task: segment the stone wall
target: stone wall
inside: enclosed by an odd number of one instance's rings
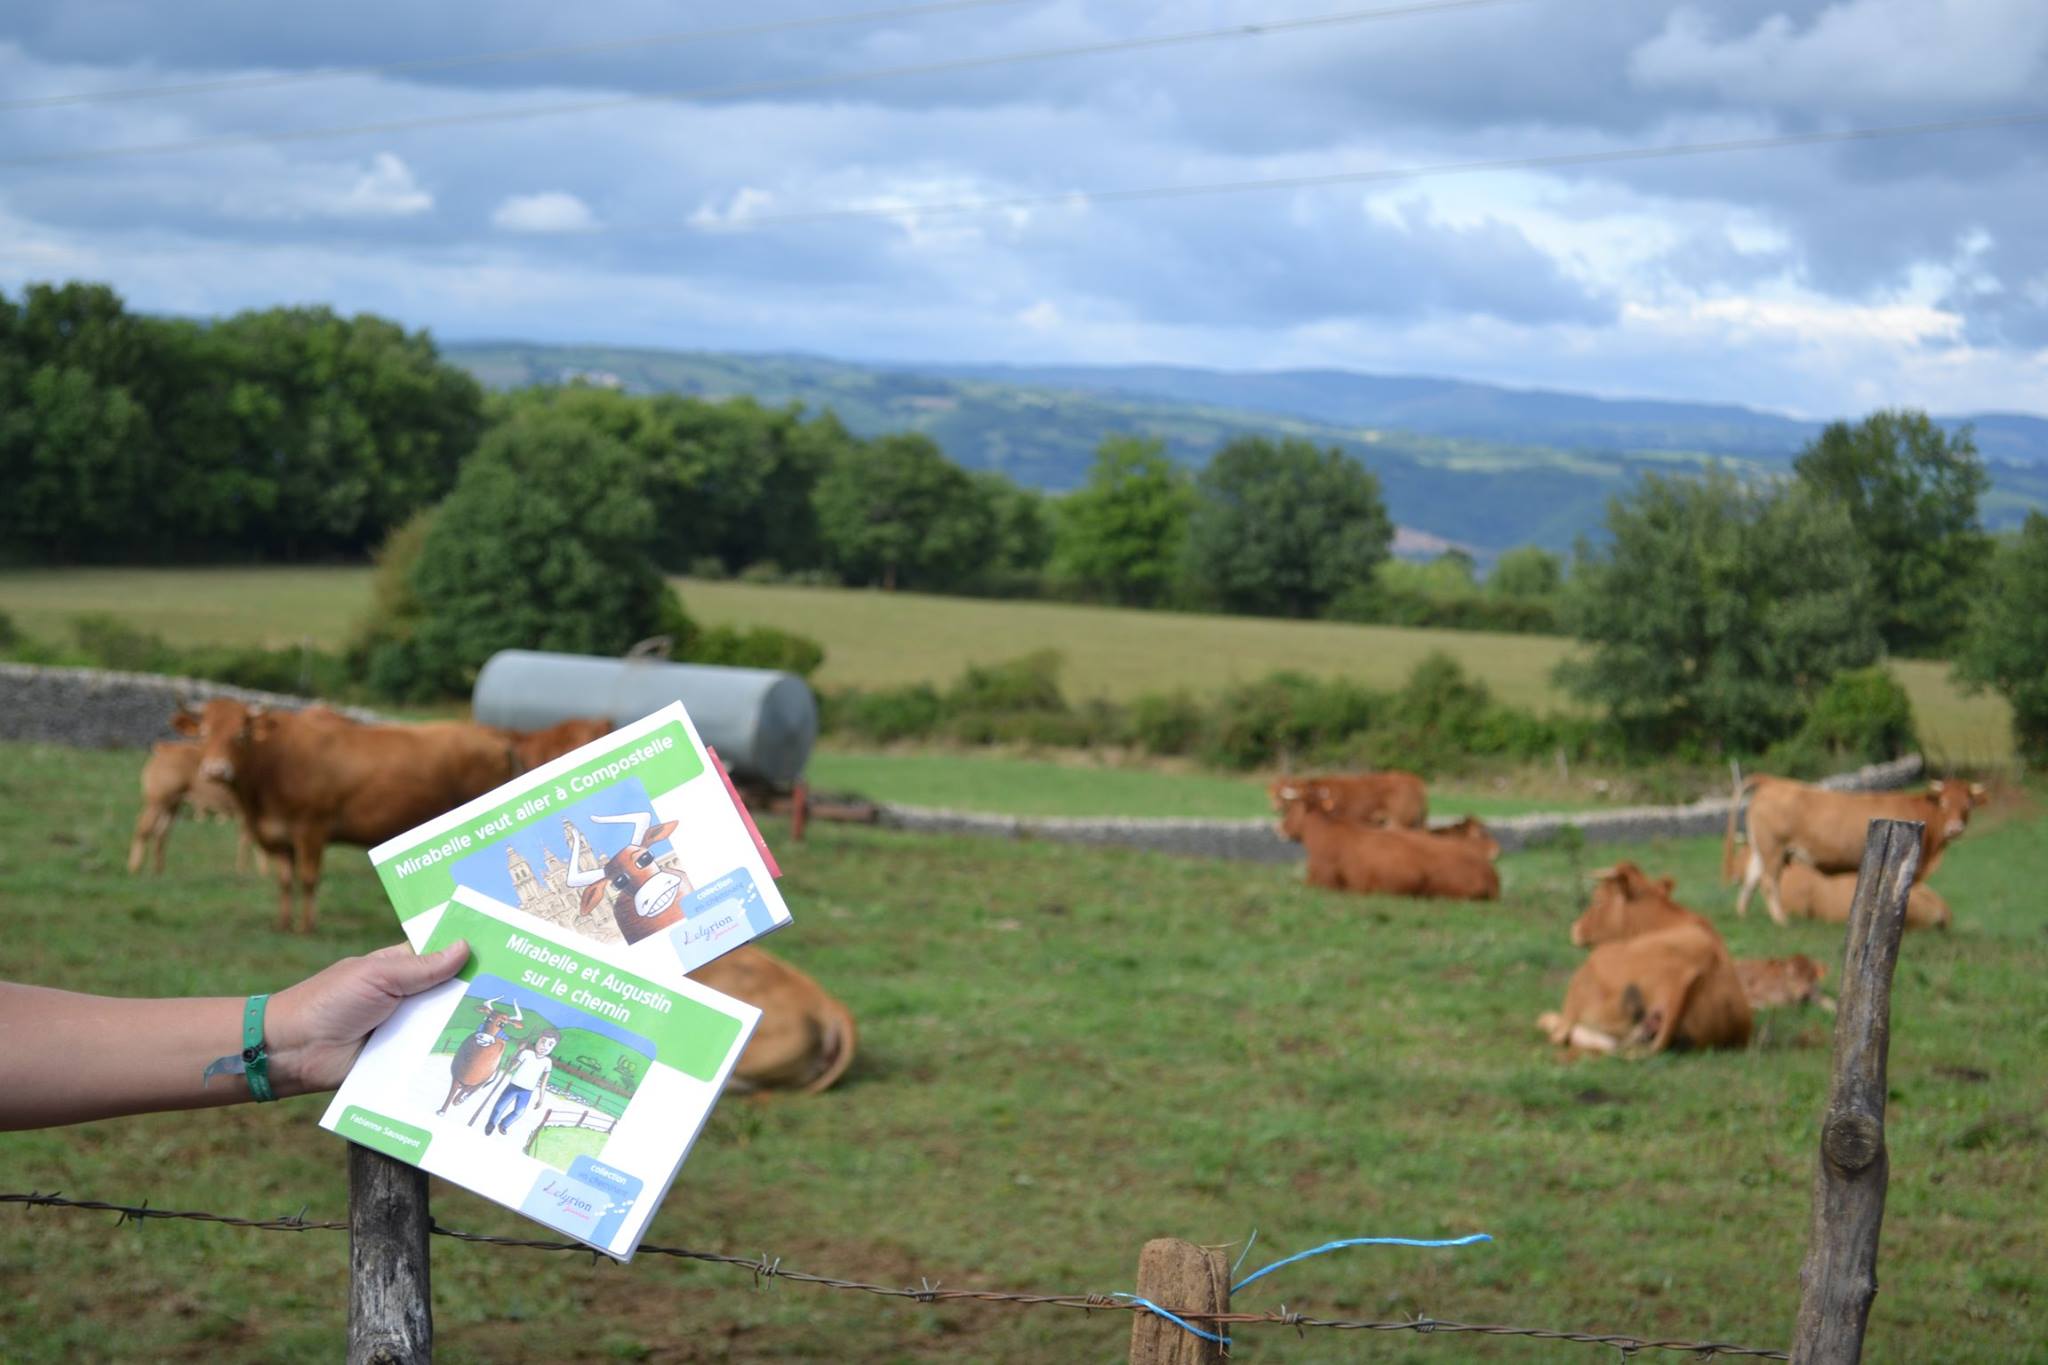
[[[202,680],[81,668],[63,668],[0,663],[0,739],[52,743],[84,748],[142,748],[160,740],[179,738],[168,722],[181,703],[197,704],[217,695],[285,710],[296,710],[311,704],[307,698],[255,691]],[[383,718],[372,713],[351,708],[336,708],[357,719],[375,721]]]
[[[1012,817],[884,804],[878,808],[878,824],[913,831],[1126,846],[1176,853],[1287,864],[1300,860],[1300,847],[1278,836],[1272,819],[1237,820],[1154,818],[1046,818]],[[1666,807],[1635,807],[1506,817],[1486,823],[1506,853],[1531,848],[1562,838],[1568,828],[1576,828],[1587,845],[1722,833],[1730,802],[1725,797]],[[1839,790],[1886,790],[1911,784],[1924,770],[1923,759],[1914,755],[1826,778],[1820,785]],[[1452,816],[1438,815],[1438,823],[1450,823]]]

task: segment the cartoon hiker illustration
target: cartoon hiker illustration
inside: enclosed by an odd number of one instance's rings
[[[458,1105],[495,1077],[506,1043],[506,1026],[524,1024],[516,1000],[509,1014],[498,1007],[496,996],[488,1001],[475,1007],[486,1016],[485,1023],[463,1041],[451,1061],[451,1086],[447,1097],[436,1116],[445,1115],[450,1107]]]
[[[493,1105],[485,1129],[486,1135],[508,1133],[511,1126],[518,1121],[533,1096],[542,1092],[552,1071],[551,1055],[560,1041],[560,1033],[550,1027],[521,1042],[510,1072]]]
[[[682,893],[690,889],[683,878],[669,869],[656,868],[651,846],[669,837],[678,826],[671,820],[653,826],[651,812],[615,816],[595,815],[590,818],[601,823],[631,823],[634,828],[626,846],[611,857],[601,869],[579,867],[579,849],[572,847],[567,886],[584,888],[579,913],[587,916],[595,911],[609,888],[616,892],[611,909],[616,925],[629,945],[684,920]]]

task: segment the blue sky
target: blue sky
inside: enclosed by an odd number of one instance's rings
[[[141,308],[203,315],[302,301],[383,313],[447,339],[513,338],[920,359],[1351,368],[1763,406],[1820,417],[1906,402],[1942,411],[2048,408],[2048,124],[1676,159],[944,214],[920,206],[1099,189],[1196,185],[2048,112],[2048,7],[2035,0],[1505,0],[1228,40],[970,67],[979,58],[1346,12],[1342,0],[987,0],[864,22],[792,25],[877,7],[872,0],[782,0],[713,9],[628,0],[597,8],[512,0],[310,8],[216,1],[13,0],[0,15],[1,289],[48,277],[106,279]],[[612,41],[611,50],[306,80],[323,70]],[[106,150],[439,118],[460,123],[116,157]],[[223,80],[239,88],[22,106],[24,101]],[[734,25],[757,31],[689,43],[649,38]],[[608,107],[511,120],[510,112],[571,102]]]
[[[538,1014],[558,1028],[577,1028],[603,1035],[651,1060],[657,1056],[657,1049],[651,1041],[600,1016],[488,973],[481,973],[473,980],[451,1021],[469,1026],[482,1024],[482,1017],[476,1013],[476,1007],[494,998],[507,1009],[516,1002],[524,1016],[530,1011]],[[513,1037],[524,1037],[531,1029],[531,1022],[524,1029],[511,1029]]]

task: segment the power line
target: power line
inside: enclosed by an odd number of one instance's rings
[[[0,100],[0,112],[82,104],[271,88],[304,83],[437,71],[565,56],[598,54],[654,46],[675,45],[890,20],[1025,3],[1021,0],[943,0],[939,2],[824,16],[814,16],[748,25],[658,34],[579,44],[401,61],[319,71],[222,78],[193,82]]]
[[[827,221],[988,212],[1055,205],[1101,203],[1378,182],[1403,181],[1466,173],[1542,169],[1672,158],[2044,124],[2048,122],[2048,112],[2000,115],[1867,128],[1773,135],[1703,142],[1481,160],[1274,178],[1102,190],[1055,191],[1016,196],[738,216],[716,224],[681,224],[700,231],[743,230],[757,227]]]
[[[1421,0],[1411,4],[1201,30],[842,73],[680,89],[591,100],[395,120],[347,126],[223,136],[0,159],[0,169],[19,169],[99,160],[217,150],[519,120],[616,109],[671,100],[704,100],[741,98],[950,73],[1000,66],[1306,31],[1439,12],[1528,2],[1524,0]]]

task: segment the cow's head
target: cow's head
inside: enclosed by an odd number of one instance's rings
[[[1273,808],[1276,813],[1284,813],[1290,804],[1303,800],[1307,794],[1307,788],[1299,779],[1284,777],[1275,780],[1269,784],[1269,799]]]
[[[1928,785],[1927,796],[1934,806],[1933,821],[1940,827],[1944,841],[1954,840],[1964,834],[1971,811],[1988,800],[1988,790],[1980,783],[1936,779]]]
[[[683,879],[673,872],[656,867],[652,847],[670,836],[678,826],[674,820],[653,825],[650,813],[636,813],[628,815],[591,817],[599,823],[632,823],[633,831],[626,846],[608,860],[602,869],[574,868],[576,850],[572,848],[572,867],[566,885],[584,888],[579,912],[585,916],[595,911],[609,889],[618,892],[619,903],[645,919],[657,916],[673,908],[683,889]]]
[[[196,713],[182,706],[171,720],[174,729],[197,740],[200,750],[199,771],[204,777],[232,786],[237,767],[250,744],[263,741],[273,733],[278,719],[260,704],[245,704],[231,699],[215,697],[206,701]]]
[[[1456,838],[1468,841],[1485,854],[1489,861],[1497,859],[1501,851],[1501,846],[1483,823],[1473,816],[1468,815],[1459,821],[1438,831],[1440,837]]]
[[[476,1010],[486,1016],[485,1021],[474,1033],[473,1040],[478,1047],[487,1047],[498,1041],[502,1029],[508,1024],[520,1024],[524,1021],[515,1000],[509,1013],[498,1005],[497,997],[493,997],[485,1003],[475,1006]]]
[[[1309,821],[1311,805],[1308,793],[1303,792],[1279,806],[1279,819],[1276,823],[1276,834],[1281,838],[1297,842],[1301,841]]]
[[[1582,948],[1633,937],[1670,924],[1686,915],[1670,898],[1676,884],[1672,878],[1651,879],[1633,862],[1626,861],[1591,874],[1595,887],[1589,906],[1571,926],[1571,943]]]

